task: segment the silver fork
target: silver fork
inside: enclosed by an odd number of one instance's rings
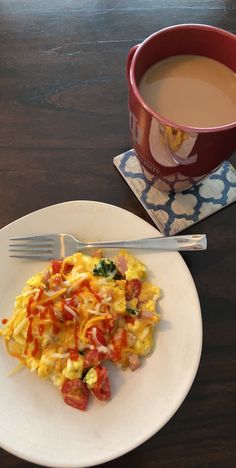
[[[156,250],[175,251],[204,250],[207,248],[206,234],[185,235],[169,237],[158,237],[141,239],[135,240],[117,241],[87,242],[82,242],[70,234],[48,234],[46,235],[25,236],[19,237],[12,237],[9,247],[10,257],[30,259],[43,260],[59,259],[85,249],[96,248],[108,248],[119,249],[117,248]]]

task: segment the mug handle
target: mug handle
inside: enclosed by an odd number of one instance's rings
[[[140,44],[136,44],[138,45],[133,46],[130,50],[128,54],[126,65],[126,77],[129,84],[130,84],[130,70],[131,64],[134,54],[138,48]]]

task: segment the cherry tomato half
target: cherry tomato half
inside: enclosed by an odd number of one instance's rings
[[[88,350],[85,352],[84,359],[84,368],[95,367],[99,365],[101,361],[101,353],[97,352],[99,351],[95,349],[93,350]]]
[[[127,315],[125,317],[125,322],[128,323],[132,324],[133,325],[135,321],[135,317],[134,317]]]
[[[70,273],[74,266],[74,265],[69,263],[65,263],[63,269],[63,274],[66,275]]]
[[[62,264],[62,260],[54,260],[51,262],[51,266],[52,268],[53,274],[60,273]]]
[[[89,328],[88,329],[86,335],[89,341],[96,346],[102,346],[100,345],[106,346],[107,344],[105,336],[103,334],[100,329],[94,326]]]
[[[73,320],[74,316],[69,312],[67,311],[63,311],[63,316],[64,320],[69,321],[69,320]]]
[[[73,296],[69,299],[71,300],[64,300],[66,299],[62,297],[61,302],[61,309],[64,320],[73,320],[74,318],[74,316],[70,311],[66,310],[65,305],[66,305],[72,308],[73,311],[73,307],[77,307],[76,306],[74,299],[74,296]]]
[[[95,369],[97,373],[97,381],[93,386],[91,389],[91,393],[97,398],[102,401],[106,401],[106,400],[110,399],[111,395],[110,384],[107,369],[101,366],[97,366]]]
[[[86,385],[82,380],[79,379],[76,379],[65,382],[62,387],[62,392],[63,398],[65,403],[77,409],[83,410],[84,411],[87,407],[89,399],[89,391]]]
[[[66,299],[65,303],[71,307],[75,307],[75,309],[78,305],[78,296],[75,294],[73,294],[70,298]]]
[[[114,323],[115,323],[114,319],[106,319],[102,321],[100,326],[102,327],[103,332],[110,334],[112,331],[114,327]]]
[[[73,360],[76,361],[77,361],[79,357],[79,353],[77,349],[74,348],[74,349],[69,348],[68,351],[70,354],[70,358],[73,362]]]
[[[138,279],[133,279],[131,280],[127,280],[126,285],[126,292],[125,290],[126,300],[128,300],[128,301],[139,296],[141,289],[141,281]]]
[[[121,358],[122,350],[127,344],[127,334],[125,329],[119,328],[118,328],[112,338],[112,342],[114,351],[115,352],[111,353],[111,359],[115,361],[119,361]]]

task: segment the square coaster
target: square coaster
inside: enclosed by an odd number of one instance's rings
[[[219,168],[202,181],[196,184],[195,186],[180,193],[162,192],[155,187],[155,176],[147,177],[144,173],[134,150],[132,149],[117,156],[113,160],[114,164],[136,196],[158,228],[161,233],[167,236],[174,235],[236,201],[236,172],[233,166],[227,161],[223,162]]]

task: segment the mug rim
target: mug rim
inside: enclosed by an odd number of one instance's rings
[[[194,29],[201,30],[201,29],[213,31],[224,36],[226,36],[232,39],[236,42],[236,36],[235,34],[220,28],[213,26],[204,24],[196,23],[184,23],[170,26],[160,29],[149,36],[142,42],[138,45],[132,59],[129,73],[131,86],[136,97],[144,109],[163,124],[176,128],[183,131],[197,133],[206,133],[223,131],[231,129],[236,127],[236,121],[231,123],[219,126],[211,127],[196,127],[185,125],[178,124],[156,112],[149,107],[145,102],[141,96],[135,79],[135,68],[137,60],[141,52],[145,47],[153,38],[158,36],[164,32],[171,30],[180,29]]]

